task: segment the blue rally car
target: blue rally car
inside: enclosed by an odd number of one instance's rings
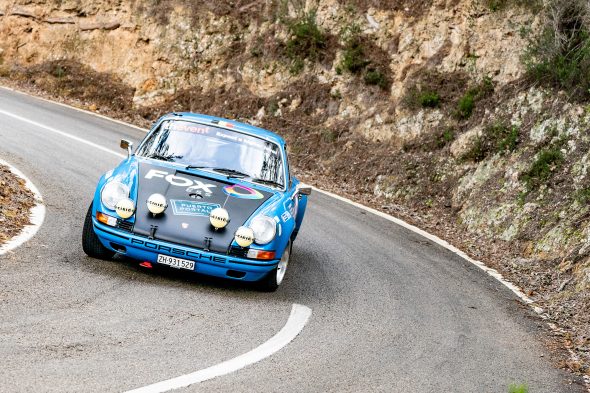
[[[275,291],[283,280],[289,263],[292,245],[301,226],[311,188],[302,184],[290,174],[284,139],[274,133],[238,122],[193,113],[172,113],[159,119],[134,152],[130,142],[122,139],[121,147],[128,150],[128,158],[101,177],[85,220],[83,232],[83,250],[91,257],[107,259],[118,253],[137,260],[145,267],[160,264],[209,275],[244,281],[257,281],[262,290]]]

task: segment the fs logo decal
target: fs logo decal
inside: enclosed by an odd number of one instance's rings
[[[263,194],[256,190],[242,185],[235,184],[233,185],[224,187],[223,190],[226,194],[239,199],[251,199],[255,200],[264,198]]]

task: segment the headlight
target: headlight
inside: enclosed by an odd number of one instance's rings
[[[255,238],[255,242],[258,244],[266,244],[270,242],[275,238],[276,232],[276,222],[270,217],[261,215],[254,218],[251,222],[249,226],[253,230]]]
[[[111,210],[115,210],[115,205],[121,200],[129,197],[129,193],[130,191],[128,186],[119,182],[115,181],[111,181],[104,186],[101,192],[101,201],[107,208]]]

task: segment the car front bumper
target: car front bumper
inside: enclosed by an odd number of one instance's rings
[[[229,255],[201,250],[163,241],[150,239],[116,228],[105,225],[93,218],[94,231],[103,245],[113,251],[139,261],[146,261],[157,265],[158,254],[196,261],[194,271],[201,274],[243,281],[257,281],[263,278],[277,267],[279,259],[264,261],[240,258]]]

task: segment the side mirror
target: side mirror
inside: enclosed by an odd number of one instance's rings
[[[123,139],[120,142],[120,147],[128,152],[128,156],[131,156],[132,154],[133,143],[127,140]]]
[[[296,188],[296,192],[300,195],[310,195],[312,192],[312,187],[304,184],[299,183]]]

